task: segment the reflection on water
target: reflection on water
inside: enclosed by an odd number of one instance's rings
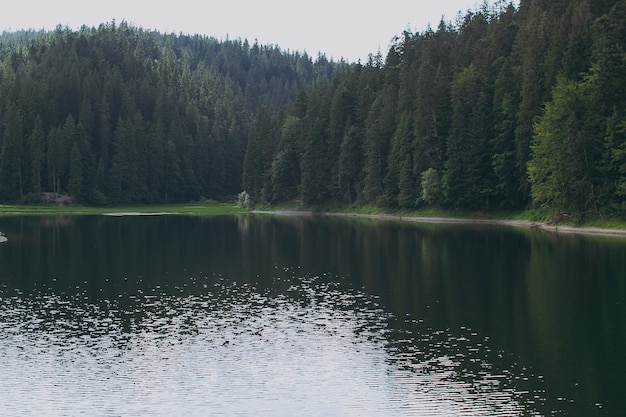
[[[455,416],[548,415],[614,415],[624,408],[626,361],[626,248],[625,241],[575,236],[559,237],[536,231],[479,226],[419,225],[322,218],[229,217],[201,218],[178,216],[109,218],[98,217],[0,218],[0,229],[10,238],[0,246],[0,409],[4,414],[193,415],[448,415]]]
[[[260,290],[221,279],[192,281],[194,296],[187,288],[155,289],[147,293],[102,300],[96,305],[86,295],[60,296],[43,292],[27,295],[2,293],[0,353],[4,378],[0,379],[1,408],[10,414],[53,414],[106,413],[128,415],[180,414],[205,415],[372,415],[511,415],[525,410],[517,400],[518,393],[506,385],[511,376],[493,369],[481,352],[488,344],[472,332],[458,338],[441,332],[419,334],[401,333],[390,325],[394,320],[375,299],[350,289],[336,279],[297,277],[292,270],[287,278],[275,278],[282,291]]]

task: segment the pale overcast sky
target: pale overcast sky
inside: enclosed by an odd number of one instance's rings
[[[442,16],[448,21],[454,21],[459,11],[463,14],[469,9],[475,9],[483,0],[424,0],[362,1],[315,0],[303,2],[292,0],[229,0],[219,1],[177,0],[166,1],[151,0],[3,0],[0,15],[0,30],[37,29],[53,29],[59,24],[77,29],[84,24],[88,26],[97,26],[115,19],[118,23],[123,20],[146,29],[154,29],[164,32],[201,34],[223,39],[228,35],[231,39],[246,38],[252,43],[256,39],[262,44],[276,44],[284,50],[304,51],[316,58],[318,50],[337,60],[342,57],[351,62],[361,59],[365,61],[369,53],[376,53],[380,47],[385,56],[392,37],[408,28],[415,32],[425,30],[429,22],[435,30]]]

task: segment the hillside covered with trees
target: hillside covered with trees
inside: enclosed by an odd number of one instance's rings
[[[89,204],[183,202],[204,198],[219,198],[240,193],[242,169],[251,124],[258,107],[281,108],[312,82],[331,77],[338,64],[331,63],[322,55],[314,62],[306,54],[286,53],[274,46],[262,46],[239,40],[218,41],[212,38],[148,32],[122,23],[111,22],[96,28],[83,27],[76,32],[59,26],[56,31],[4,33],[0,38],[0,202],[38,202],[42,192],[68,193],[77,201]]]
[[[253,203],[300,201],[308,206],[332,203],[408,209],[430,206],[474,210],[542,208],[547,211],[626,217],[626,0],[521,0],[518,8],[501,0],[419,33],[403,32],[385,53],[372,54],[366,63],[329,63],[322,54],[314,62],[309,56],[247,42],[155,33],[113,23],[74,32],[63,28],[47,33],[5,33],[0,39],[0,201],[36,201],[42,191],[64,191],[89,204],[180,201],[230,197],[245,189]]]

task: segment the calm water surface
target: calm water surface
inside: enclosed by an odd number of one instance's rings
[[[427,225],[328,218],[251,216],[206,218],[178,216],[124,217],[0,218],[0,229],[9,239],[0,246],[0,415],[74,415],[447,416],[622,415],[626,408],[626,239],[552,235],[545,232],[494,227]]]

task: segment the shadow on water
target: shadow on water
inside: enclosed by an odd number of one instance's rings
[[[178,216],[126,217],[1,218],[0,227],[10,239],[0,246],[0,310],[7,324],[3,332],[39,332],[52,338],[61,326],[61,336],[88,345],[102,343],[104,339],[88,335],[108,334],[110,344],[122,348],[159,323],[163,326],[153,337],[173,341],[167,329],[174,329],[176,343],[198,334],[212,334],[212,346],[237,345],[237,332],[247,335],[238,346],[254,342],[260,325],[277,330],[276,316],[299,323],[293,335],[314,335],[322,328],[341,334],[341,322],[352,337],[368,339],[385,351],[386,375],[421,395],[430,390],[440,395],[439,404],[428,396],[426,414],[444,409],[455,415],[499,415],[614,415],[624,408],[626,364],[626,243],[620,239],[553,235],[539,231],[480,225],[431,225],[315,217],[232,216],[207,218]],[[256,352],[277,353],[262,344]]]

